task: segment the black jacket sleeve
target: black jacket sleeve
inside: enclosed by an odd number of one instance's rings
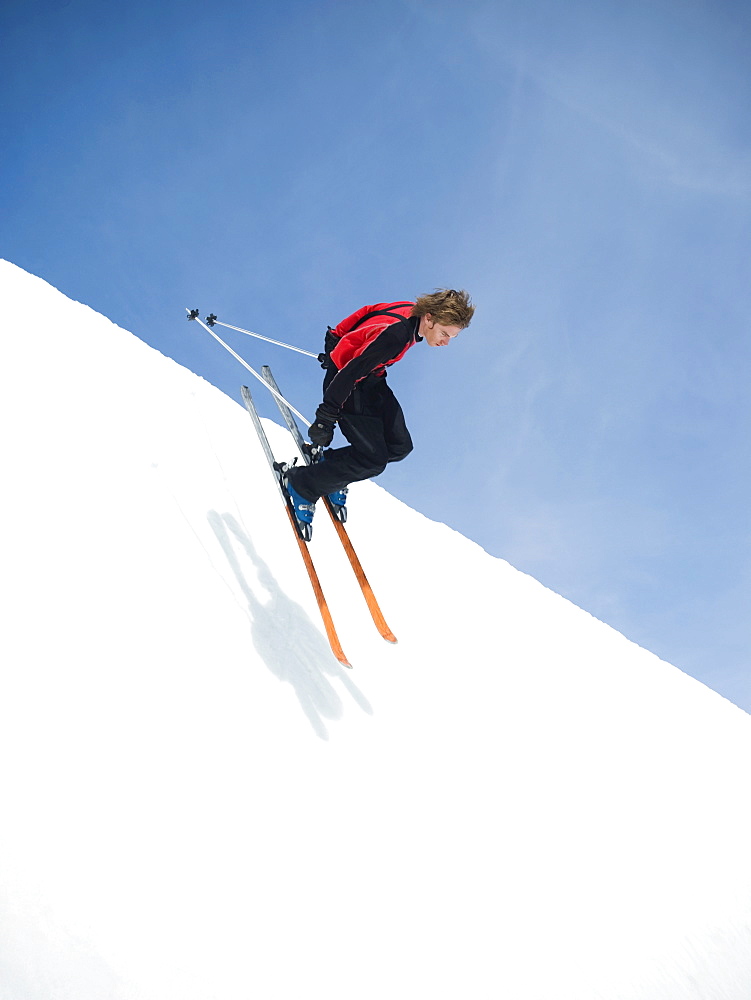
[[[414,338],[414,333],[408,322],[397,322],[386,327],[366,348],[360,355],[354,358],[341,369],[337,373],[329,383],[324,393],[323,403],[338,410],[350,395],[358,381],[396,357]]]

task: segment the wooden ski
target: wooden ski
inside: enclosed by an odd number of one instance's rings
[[[280,496],[283,502],[314,592],[329,643],[336,659],[345,667],[352,668],[344,653],[316,570],[308,546],[299,533],[294,515],[290,507],[274,466],[274,456],[254,404],[250,391],[247,386],[242,386],[241,390],[244,402],[249,413],[267,459],[272,474],[279,490]]]
[[[387,624],[344,524],[338,519],[330,502],[324,497],[325,505],[358,582],[374,623],[382,637],[388,642],[397,643],[397,639]],[[263,366],[261,372],[266,382],[278,395],[274,396],[282,416],[294,439],[299,452],[306,464],[310,464],[310,455],[304,445],[304,440],[292,413],[282,400],[279,389],[269,366]]]

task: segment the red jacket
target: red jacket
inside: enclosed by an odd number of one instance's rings
[[[328,353],[337,371],[334,377],[326,380],[324,403],[338,409],[349,396],[357,382],[371,374],[381,377],[386,375],[386,368],[400,360],[418,339],[419,318],[410,316],[415,303],[403,302],[381,303],[363,307],[343,320],[332,330],[327,338]]]

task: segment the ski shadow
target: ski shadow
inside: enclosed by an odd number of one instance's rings
[[[327,643],[303,608],[289,598],[279,585],[266,562],[261,558],[248,535],[230,513],[220,514],[213,510],[206,515],[247,602],[254,647],[271,673],[281,681],[291,684],[303,711],[318,737],[328,740],[328,731],[324,720],[336,720],[342,717],[345,706],[330,679],[339,681],[362,710],[369,714],[373,713],[371,705],[350,678],[348,671],[336,661]],[[257,589],[262,588],[271,596],[263,602],[244,574],[239,555],[245,555],[251,560],[258,577]]]

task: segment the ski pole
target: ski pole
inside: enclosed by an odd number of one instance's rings
[[[210,314],[206,319],[206,323],[211,327],[218,325],[265,341],[300,353],[318,360],[318,355],[288,344],[272,339],[251,331],[228,324],[222,322],[217,319],[216,315]]]
[[[301,421],[309,427],[312,423],[307,418],[296,409],[277,391],[266,382],[261,375],[256,372],[251,366],[220,338],[209,326],[200,319],[197,309],[191,310],[186,307],[186,311],[188,314],[188,319],[197,321],[214,339],[238,361],[278,399],[285,403],[295,415],[299,417]]]

